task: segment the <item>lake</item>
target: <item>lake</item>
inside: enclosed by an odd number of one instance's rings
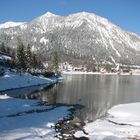
[[[96,119],[105,115],[106,111],[113,106],[119,104],[134,102],[140,102],[140,76],[126,75],[63,75],[65,79],[61,82],[48,89],[42,91],[38,91],[33,94],[30,95],[30,98],[38,98],[48,102],[50,104],[60,103],[69,104],[79,104],[84,106],[85,107],[76,113],[77,117],[84,121],[92,121]]]

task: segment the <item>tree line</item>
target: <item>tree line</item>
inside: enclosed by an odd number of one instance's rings
[[[31,50],[31,46],[29,44],[26,46],[20,41],[18,41],[18,45],[17,48],[11,48],[7,46],[3,43],[0,44],[0,52],[2,52],[12,57],[12,63],[11,61],[8,65],[13,68],[17,69],[20,72],[24,71],[23,72],[27,71],[30,72],[32,70],[40,68],[39,69],[45,68],[43,66],[43,61],[41,61],[40,56],[41,55],[36,53]],[[48,71],[58,72],[59,67],[59,63],[60,59],[59,60],[58,52],[54,50],[51,55],[51,60],[47,68],[47,72]]]
[[[42,67],[42,64],[40,60],[37,55],[36,53],[35,55],[35,53],[31,51],[31,47],[30,45],[24,46],[23,43],[19,42],[21,43],[18,43],[18,45],[16,49],[14,49],[7,47],[3,42],[0,46],[0,52],[2,52],[12,57],[12,63],[11,61],[12,65],[11,63],[10,66],[15,68],[19,71],[26,71],[30,70],[34,68],[37,68]]]
[[[26,48],[23,44],[24,43],[20,43],[17,48],[16,52],[15,63],[18,70],[20,70],[24,71],[29,70],[33,68],[37,68],[42,67],[42,64],[40,60],[35,53],[34,54],[31,50],[31,48],[29,44]]]

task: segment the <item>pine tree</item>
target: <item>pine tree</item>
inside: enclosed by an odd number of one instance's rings
[[[33,68],[37,68],[38,66],[37,56],[33,53],[32,54],[32,66]]]
[[[20,43],[17,48],[16,58],[16,62],[17,68],[21,71],[26,70],[26,62],[25,49],[23,44],[21,43]]]
[[[28,45],[25,52],[26,61],[26,65],[27,69],[33,68],[32,67],[33,63],[32,65],[33,58],[32,57],[31,47]]]
[[[55,72],[58,72],[59,64],[59,60],[58,53],[55,51],[53,55],[53,67]]]
[[[5,53],[6,52],[6,48],[4,43],[2,41],[2,44],[0,46],[0,51]]]

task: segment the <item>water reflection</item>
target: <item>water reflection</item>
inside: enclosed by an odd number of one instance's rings
[[[65,78],[63,82],[59,83],[52,88],[46,90],[40,91],[38,91],[33,94],[28,95],[29,98],[36,98],[41,99],[48,102],[50,104],[60,103],[73,104],[80,104],[86,106],[76,114],[81,120],[86,120],[91,121],[104,115],[108,109],[114,105],[121,104],[119,103],[139,102],[140,100],[140,85],[139,87],[140,80],[140,76],[135,76],[129,75],[131,76],[111,75],[113,76],[105,75],[64,75],[64,79]]]
[[[0,94],[4,95],[5,94],[11,97],[18,98],[29,98],[27,97],[31,94],[38,93],[39,95],[39,91],[43,90],[44,88],[45,90],[46,84],[43,85],[33,86],[21,88],[13,89],[4,91],[3,90]],[[50,87],[49,85],[48,89]]]

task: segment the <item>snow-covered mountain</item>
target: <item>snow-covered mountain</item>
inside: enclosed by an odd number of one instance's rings
[[[23,42],[25,46],[29,43],[31,45],[33,50],[39,53],[41,57],[49,60],[51,56],[52,52],[57,51],[61,58],[61,61],[70,61],[74,63],[85,63],[89,61],[93,61],[97,63],[108,63],[115,64],[119,63],[129,65],[140,65],[140,36],[134,33],[128,32],[122,29],[118,26],[112,23],[108,20],[92,13],[83,12],[69,15],[70,16],[63,16],[55,15],[49,12],[41,16],[28,23],[25,23],[15,27],[6,29],[0,29],[0,42],[4,42],[7,46],[16,47],[18,43],[18,37]]]
[[[5,22],[7,23],[0,24],[0,29],[4,28],[8,28],[18,26],[25,23],[26,22]]]

